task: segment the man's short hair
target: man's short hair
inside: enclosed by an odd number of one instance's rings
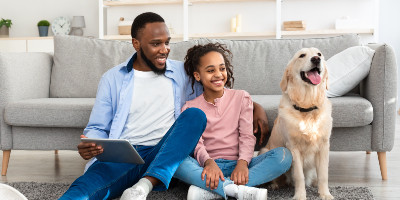
[[[151,12],[147,12],[139,15],[135,18],[132,24],[131,30],[131,34],[132,38],[137,38],[137,35],[141,28],[142,29],[143,29],[147,23],[160,22],[165,22],[163,18],[159,15],[155,13]]]

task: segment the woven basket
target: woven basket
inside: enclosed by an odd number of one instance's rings
[[[119,24],[118,29],[120,35],[130,35],[131,33],[131,25],[120,25]]]

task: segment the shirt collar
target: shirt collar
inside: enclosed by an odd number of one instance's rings
[[[126,69],[129,74],[132,70],[133,68],[133,63],[137,58],[137,52],[135,52],[130,58],[120,65],[122,65],[121,68],[122,69]],[[174,68],[169,59],[167,59],[166,66],[166,71],[170,71],[173,72],[174,70]]]

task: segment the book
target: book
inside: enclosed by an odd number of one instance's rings
[[[283,27],[286,28],[305,28],[306,26],[306,25],[305,21],[301,20],[302,21],[284,21],[283,23]]]

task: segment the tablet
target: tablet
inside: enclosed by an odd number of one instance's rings
[[[146,163],[144,161],[135,149],[129,142],[128,140],[124,139],[105,139],[85,138],[81,138],[82,143],[83,142],[92,142],[97,144],[98,145],[103,147],[103,153],[100,154],[96,156],[97,160],[104,162],[130,163],[135,164],[142,164]]]

